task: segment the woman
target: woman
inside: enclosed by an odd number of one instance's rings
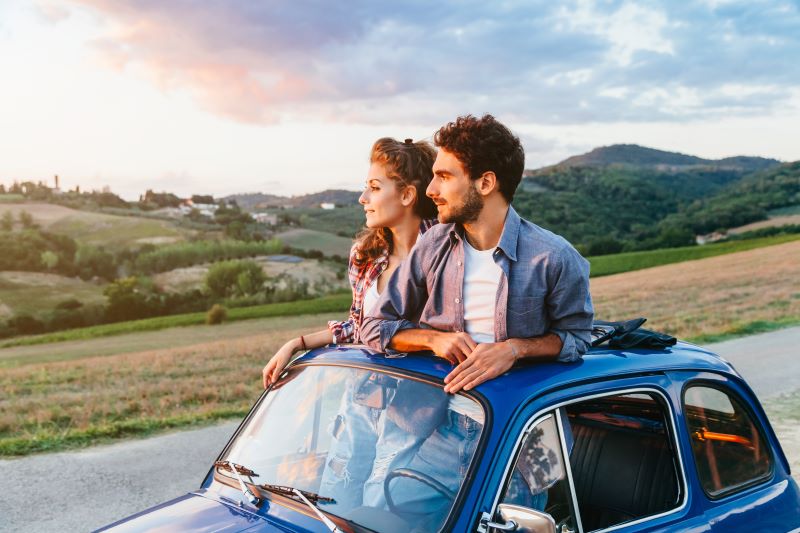
[[[436,205],[424,194],[431,179],[436,150],[427,142],[414,142],[410,139],[400,142],[390,138],[381,138],[373,144],[365,189],[358,200],[365,210],[366,228],[357,236],[349,257],[349,276],[353,297],[349,318],[345,322],[330,321],[327,329],[292,339],[283,345],[263,369],[263,383],[265,388],[276,382],[295,352],[323,346],[329,343],[357,343],[364,313],[374,306],[395,269],[407,257],[418,236],[435,223]],[[410,460],[424,436],[410,427],[402,414],[414,409],[414,405],[400,405],[400,401],[377,407],[361,400],[365,388],[375,387],[370,372],[363,372],[358,381],[349,381],[343,394],[331,445],[322,475],[319,492],[335,501],[328,509],[342,514],[361,506],[383,508],[385,504],[383,485],[387,471]],[[411,390],[402,395],[414,397],[420,402],[431,402],[428,398]]]
[[[345,322],[330,321],[327,329],[308,334],[289,340],[275,354],[262,371],[263,384],[265,388],[276,382],[285,367],[296,352],[323,346],[332,342],[336,344],[359,342],[359,329],[365,311],[373,306],[397,266],[405,259],[419,235],[434,224],[437,211],[435,204],[424,193],[432,178],[432,168],[436,150],[426,141],[414,142],[410,139],[400,142],[390,138],[380,138],[372,147],[366,186],[358,201],[364,208],[367,226],[357,237],[349,256],[349,276],[353,297],[349,318]]]

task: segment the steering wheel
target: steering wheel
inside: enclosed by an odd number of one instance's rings
[[[390,511],[395,514],[428,514],[428,511],[420,512],[405,511],[397,507],[392,499],[389,486],[392,480],[399,477],[406,477],[420,482],[428,486],[449,500],[455,499],[455,493],[447,488],[445,485],[432,477],[416,470],[404,468],[394,470],[387,475],[384,482],[384,493],[387,504]]]

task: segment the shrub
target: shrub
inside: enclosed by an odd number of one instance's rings
[[[206,315],[205,323],[208,325],[217,325],[222,323],[227,317],[227,309],[223,306],[219,304],[214,304],[209,310]]]
[[[251,260],[233,260],[216,263],[210,268],[206,276],[206,285],[210,293],[215,297],[222,298],[233,296],[246,296],[259,292],[263,286],[266,277],[258,264]]]

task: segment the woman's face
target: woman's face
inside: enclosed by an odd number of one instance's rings
[[[387,177],[385,166],[379,163],[372,163],[369,169],[364,190],[359,198],[359,203],[364,207],[367,227],[371,228],[392,227],[398,225],[404,218],[412,213],[413,196],[408,187],[402,187],[395,181]]]

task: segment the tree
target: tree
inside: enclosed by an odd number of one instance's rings
[[[12,231],[14,226],[14,219],[13,215],[11,211],[5,211],[2,216],[2,220],[0,220],[0,225],[4,231]]]
[[[106,287],[103,292],[107,299],[106,314],[107,318],[112,321],[122,321],[145,317],[149,315],[150,307],[147,295],[140,287],[140,280],[136,277],[129,277],[127,278],[117,279]]]
[[[20,222],[23,227],[28,229],[37,227],[32,215],[26,211],[20,211],[18,216]]]
[[[260,266],[252,260],[235,260],[216,263],[210,268],[206,276],[206,286],[213,297],[224,298],[235,296],[245,296],[255,294],[261,290],[266,278]]]

